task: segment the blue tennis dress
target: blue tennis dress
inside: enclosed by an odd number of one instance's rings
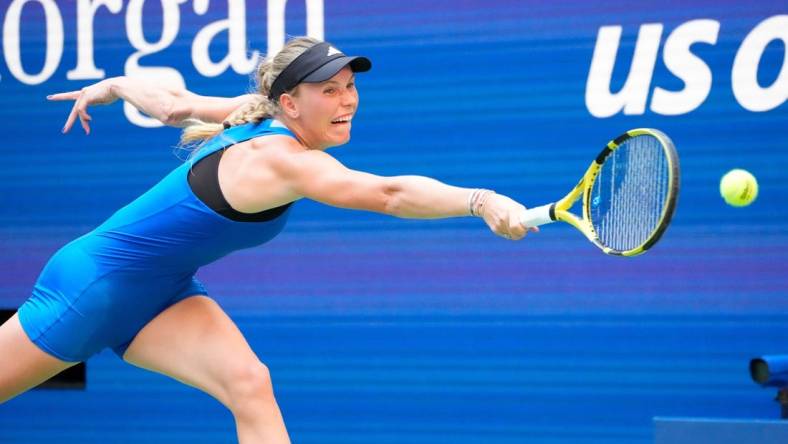
[[[121,357],[137,333],[160,312],[183,299],[196,294],[206,294],[204,287],[193,277],[197,269],[234,251],[259,245],[271,240],[283,229],[289,213],[289,208],[276,218],[263,222],[239,222],[218,214],[195,196],[186,179],[192,165],[212,153],[249,139],[274,134],[296,137],[276,120],[267,120],[257,124],[248,124],[229,128],[206,143],[195,158],[177,168],[144,194],[118,211],[96,229],[64,246],[47,263],[35,285],[31,296],[18,310],[20,323],[31,340],[46,352],[64,361],[82,361],[109,346]]]

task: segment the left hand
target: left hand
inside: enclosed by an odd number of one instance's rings
[[[67,133],[71,128],[75,122],[78,116],[82,126],[86,134],[90,134],[89,122],[93,119],[87,112],[87,107],[93,105],[100,105],[111,104],[119,98],[112,92],[110,82],[113,79],[106,79],[83,88],[77,91],[58,93],[47,96],[48,100],[55,101],[74,100],[75,102],[61,133]]]

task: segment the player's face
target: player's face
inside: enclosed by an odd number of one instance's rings
[[[350,139],[351,121],[357,109],[359,100],[358,95],[354,82],[354,74],[350,68],[346,66],[329,80],[319,83],[303,83],[299,85],[299,92],[294,98],[299,110],[299,120],[303,129],[301,136],[310,148],[322,149],[347,143]]]

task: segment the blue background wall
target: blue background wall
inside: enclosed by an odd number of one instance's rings
[[[749,358],[763,353],[788,352],[788,229],[785,225],[788,155],[785,103],[765,112],[746,111],[733,96],[730,70],[744,38],[763,20],[788,12],[781,2],[644,1],[608,3],[504,1],[362,2],[325,1],[325,37],[348,53],[369,55],[375,68],[357,79],[362,101],[350,144],[330,151],[350,167],[384,175],[423,174],[460,186],[493,188],[530,206],[546,203],[567,191],[602,145],[629,127],[658,127],[672,136],[682,160],[682,190],[675,219],[661,242],[648,254],[631,260],[604,256],[568,226],[551,226],[517,244],[494,237],[478,219],[414,221],[330,208],[306,201],[298,203],[286,231],[265,247],[235,253],[198,273],[212,294],[236,320],[273,375],[278,398],[295,443],[538,443],[651,442],[653,416],[777,417],[773,394],[753,385],[746,370]],[[128,122],[120,105],[93,109],[93,134],[59,134],[71,105],[45,102],[45,94],[79,88],[89,83],[65,78],[76,63],[76,9],[74,2],[58,2],[64,25],[64,53],[56,72],[42,84],[24,85],[0,62],[0,110],[3,132],[0,205],[0,307],[21,305],[48,257],[67,241],[88,231],[176,166],[177,128],[142,129]],[[108,352],[89,360],[86,391],[34,391],[0,406],[0,442],[172,442],[231,442],[234,438],[230,414],[207,396],[162,377],[130,367]],[[667,117],[649,110],[637,115],[592,116],[584,100],[598,28],[614,24],[624,27],[610,90],[618,91],[626,81],[640,24],[663,23],[662,43],[675,28],[693,19],[714,19],[721,24],[716,44],[695,44],[691,50],[710,67],[713,79],[709,95],[693,112]],[[209,95],[237,95],[249,88],[248,76],[230,71],[212,79],[198,74],[190,58],[191,42],[203,27],[226,16],[225,2],[213,1],[206,15],[195,15],[189,2],[183,4],[176,43],[140,61],[140,65],[178,68],[190,90]],[[125,61],[133,52],[124,27],[125,4],[119,15],[100,9],[94,28],[96,65],[110,76],[123,75]],[[46,30],[42,8],[34,1],[23,8],[21,46],[24,69],[34,74],[43,64]],[[760,179],[760,198],[742,210],[726,206],[717,191],[720,176],[733,167],[747,168]],[[786,42],[776,39],[766,47],[757,70],[763,87],[777,80],[786,55]],[[248,46],[265,51],[266,7],[247,1]],[[680,91],[683,84],[666,66],[660,50],[650,86]],[[153,41],[161,34],[161,6],[150,0],[144,7],[145,36]],[[305,4],[293,1],[287,5],[287,34],[305,34]],[[211,48],[216,61],[225,54],[227,41],[220,36]],[[3,18],[11,2],[0,3]]]

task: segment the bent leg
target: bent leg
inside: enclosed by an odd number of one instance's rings
[[[243,444],[252,443],[285,444],[290,442],[279,408],[275,400],[268,370],[258,359],[234,323],[212,299],[201,295],[187,298],[168,308],[147,324],[136,336],[124,354],[123,359],[136,366],[167,375],[186,384],[207,392],[230,409],[236,421],[239,442]]]
[[[77,364],[74,362],[66,362],[52,356],[43,351],[30,340],[19,322],[18,315],[14,315],[0,326],[0,404],[34,387],[67,368]]]

